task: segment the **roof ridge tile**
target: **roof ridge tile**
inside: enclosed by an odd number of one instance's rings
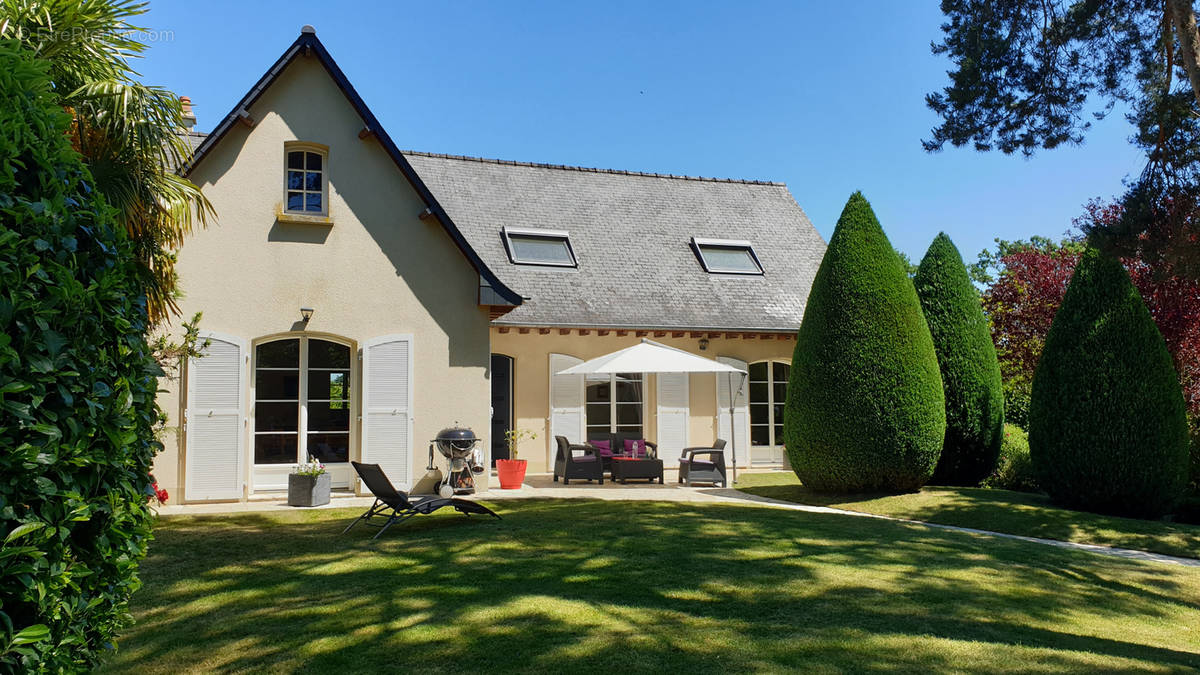
[[[414,156],[477,162],[509,166],[518,166],[559,170],[643,177],[665,178],[703,182],[724,183],[786,187],[784,182],[744,179],[708,177],[613,169],[521,161],[411,150],[401,150],[402,154]]]

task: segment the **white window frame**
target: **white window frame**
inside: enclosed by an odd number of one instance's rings
[[[321,333],[305,334],[285,333],[255,339],[249,347],[250,363],[248,374],[250,391],[248,401],[252,411],[248,421],[249,432],[248,461],[252,474],[251,487],[259,491],[286,489],[287,474],[299,463],[261,464],[256,462],[256,439],[258,435],[283,434],[291,432],[260,432],[256,430],[257,404],[261,402],[257,398],[257,348],[265,344],[289,340],[299,340],[297,457],[302,461],[307,461],[307,441],[310,431],[308,427],[308,366],[309,340],[313,339],[335,343],[350,349],[350,386],[348,394],[350,423],[348,431],[348,462],[328,463],[327,467],[334,487],[348,487],[352,472],[349,461],[356,458],[358,403],[358,393],[362,385],[356,358],[357,347],[353,340],[339,336]],[[314,431],[315,434],[334,433],[326,431]],[[318,368],[317,370],[335,370]]]
[[[691,247],[705,271],[711,274],[724,274],[748,276],[760,276],[765,274],[762,264],[753,248],[751,242],[744,240],[735,240],[691,237]],[[751,259],[757,268],[757,271],[727,269],[711,266],[703,251],[705,247],[743,250],[748,253]]]
[[[312,142],[296,141],[290,141],[284,143],[283,164],[283,176],[282,185],[283,189],[282,208],[283,213],[290,216],[329,216],[329,150],[328,146]],[[288,172],[296,169],[289,169],[288,162],[288,155],[292,152],[301,152],[318,154],[322,157],[321,180],[321,211],[293,210],[288,207],[288,192],[298,192],[288,188]],[[301,189],[302,194],[316,193],[316,191]],[[310,172],[306,167],[303,172]]]
[[[537,229],[529,228],[511,228],[506,226],[501,228],[502,239],[509,259],[513,264],[537,266],[578,268],[578,261],[567,231]],[[571,260],[569,263],[561,262],[551,262],[522,260],[517,257],[515,249],[510,237],[514,235],[521,237],[539,238],[554,240],[561,240],[564,245]]]
[[[788,366],[790,376],[791,361],[786,359],[765,359],[747,364],[746,398],[747,412],[747,427],[751,450],[755,447],[777,450],[783,445],[783,439],[775,437],[775,427],[782,424],[782,421],[776,422],[775,417],[775,386],[778,382],[774,377],[774,364],[780,363]],[[753,400],[751,394],[753,381],[750,376],[750,367],[761,363],[767,364],[767,372],[768,398],[766,403],[768,415],[768,434],[769,446],[754,446],[753,439],[754,426],[762,426],[754,424],[752,411],[754,406],[763,404]],[[762,384],[761,380],[756,382]]]
[[[617,373],[609,373],[608,378],[610,397],[608,402],[610,417],[609,427],[607,433],[618,433],[617,405],[635,405],[631,403],[618,403],[616,395]],[[647,373],[634,373],[640,377],[641,391],[641,433],[643,438],[647,438],[648,391]],[[589,406],[595,405],[587,400],[587,387],[589,382],[603,382],[599,377],[605,374],[584,375],[583,422],[585,439],[592,426],[587,423],[587,411]]]

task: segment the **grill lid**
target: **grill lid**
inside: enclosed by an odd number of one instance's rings
[[[447,442],[462,441],[473,442],[479,440],[472,430],[468,428],[450,427],[439,431],[436,437],[435,441],[449,441]]]

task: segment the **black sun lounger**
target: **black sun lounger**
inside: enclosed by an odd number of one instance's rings
[[[451,506],[456,510],[468,516],[472,514],[490,515],[500,519],[499,515],[480,504],[464,499],[427,496],[410,499],[406,493],[395,489],[378,464],[365,464],[351,461],[352,465],[367,487],[376,499],[374,503],[368,510],[345,529],[343,535],[361,521],[381,528],[374,538],[378,538],[389,526],[417,515],[428,515],[445,506]],[[381,524],[372,519],[387,521]]]

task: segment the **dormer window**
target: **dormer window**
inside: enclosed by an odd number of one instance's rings
[[[320,145],[308,143],[287,143],[285,147],[286,164],[285,171],[285,212],[290,214],[313,215],[328,215],[327,200],[327,182],[326,178],[328,149]]]
[[[550,230],[506,228],[502,229],[502,237],[511,262],[517,264],[568,267],[576,267],[577,263],[567,232]]]
[[[763,269],[749,241],[698,238],[693,237],[691,242],[694,252],[707,273],[752,275],[763,275]]]

